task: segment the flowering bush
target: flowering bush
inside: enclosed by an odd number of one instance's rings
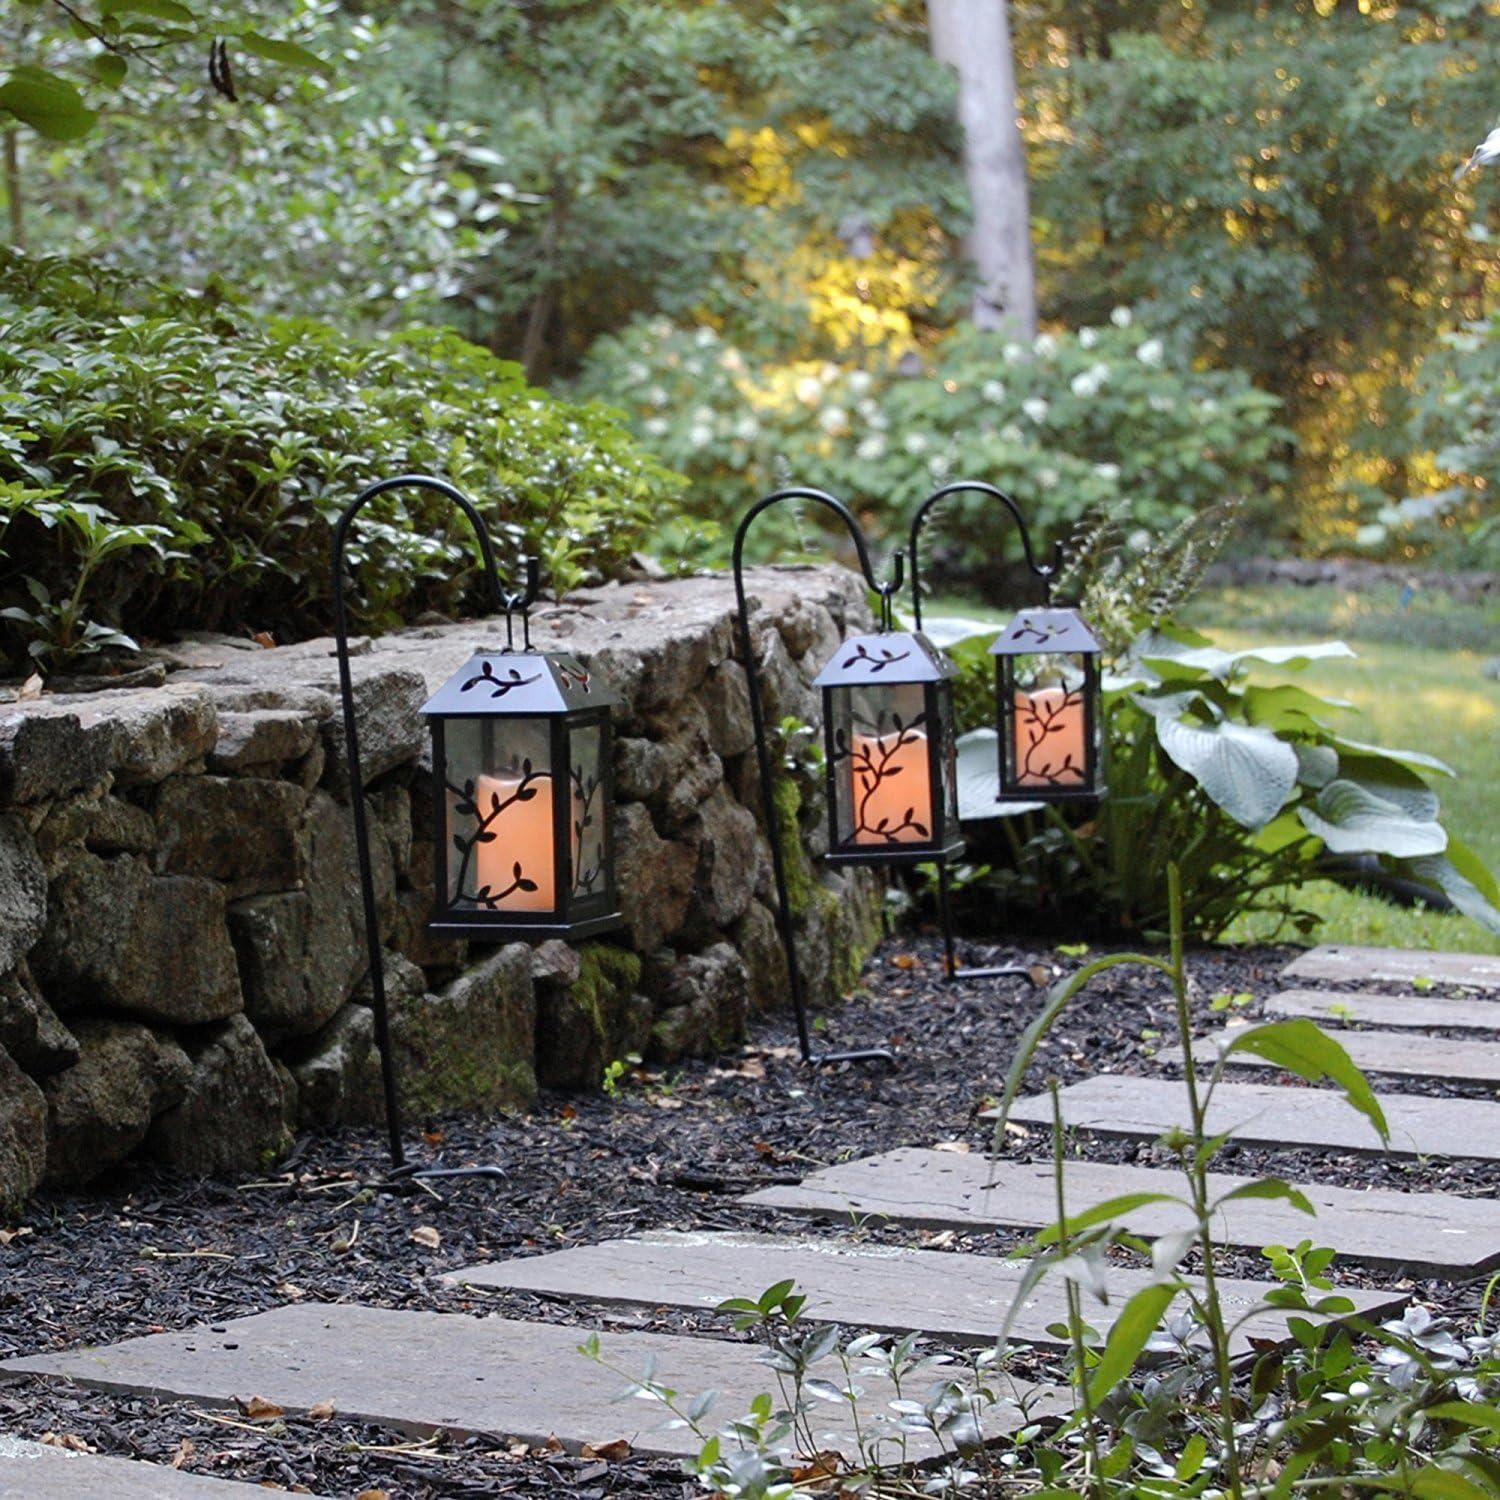
[[[1276,402],[1235,371],[1196,371],[1121,307],[1106,326],[1038,337],[1032,345],[965,328],[938,344],[922,374],[815,362],[788,364],[756,363],[710,328],[681,329],[659,319],[635,324],[594,346],[582,379],[583,391],[625,408],[638,434],[660,457],[694,481],[687,504],[698,517],[719,522],[786,479],[819,486],[866,505],[876,528],[891,534],[920,495],[952,478],[978,476],[1013,492],[1045,535],[1056,536],[1087,512],[1124,503],[1134,524],[1159,531],[1211,503],[1264,486],[1280,476],[1275,450],[1287,435],[1273,421]],[[964,514],[959,498],[948,530],[975,559],[993,555],[1004,525],[989,506]]]

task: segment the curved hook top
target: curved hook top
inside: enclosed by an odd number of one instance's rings
[[[919,551],[919,541],[922,530],[930,521],[932,512],[939,503],[955,494],[967,492],[981,494],[998,501],[1007,509],[1019,532],[1027,566],[1034,576],[1042,580],[1050,603],[1051,582],[1061,567],[1062,551],[1061,541],[1055,545],[1053,563],[1038,563],[1028,527],[1019,505],[1010,495],[988,482],[976,480],[958,480],[942,486],[927,497],[914,514],[910,529],[908,549],[911,557],[911,578],[914,621],[920,631],[922,620]]]
[[[743,582],[743,556],[744,544],[751,524],[763,512],[781,501],[797,499],[812,500],[832,510],[844,523],[854,544],[861,571],[869,587],[887,602],[882,615],[889,618],[888,596],[901,590],[904,577],[904,556],[899,550],[894,554],[891,580],[884,584],[877,578],[872,564],[867,540],[857,518],[845,503],[829,493],[815,489],[795,486],[776,491],[761,498],[743,516],[736,530],[733,544],[732,561],[737,602],[742,620],[746,618],[746,600]]]

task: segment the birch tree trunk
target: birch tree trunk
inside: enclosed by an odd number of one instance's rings
[[[1023,140],[1017,120],[1015,72],[1006,0],[927,0],[930,42],[934,56],[956,68],[959,84],[959,119],[965,134],[964,165],[971,196],[973,224],[965,247],[978,275],[972,315],[975,326],[990,329],[1008,327],[1029,339],[1036,334],[1037,318],[1034,266],[1030,232],[1029,192]]]

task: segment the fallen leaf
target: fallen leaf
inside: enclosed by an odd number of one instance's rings
[[[7,1247],[15,1240],[32,1235],[34,1231],[31,1226],[21,1226],[14,1230],[0,1230],[0,1247]]]
[[[251,636],[254,643],[265,649],[273,649],[276,645],[276,639],[270,631],[258,631]]]
[[[578,1112],[576,1108],[570,1105],[566,1105],[560,1112],[559,1118],[565,1121],[577,1120],[578,1116]]]
[[[1030,1139],[1031,1131],[1025,1126],[1013,1121],[1006,1121],[1005,1126],[1006,1132],[1020,1139]]]
[[[915,955],[903,952],[894,955],[891,961],[894,966],[903,970],[911,970],[919,967],[919,961]]]
[[[965,1140],[947,1140],[937,1142],[932,1149],[937,1151],[958,1154],[969,1154],[972,1146]]]
[[[252,1421],[277,1419],[285,1415],[284,1408],[277,1404],[255,1394],[247,1400],[236,1400],[243,1415]]]
[[[170,1468],[179,1469],[192,1460],[196,1452],[196,1447],[191,1439],[184,1438],[179,1443],[170,1460]]]
[[[1050,983],[1057,975],[1057,970],[1051,966],[1037,962],[1028,968],[1028,976],[1035,987],[1041,987]]]
[[[383,1489],[366,1489],[361,1491],[356,1495],[355,1500],[390,1500],[389,1492]]]
[[[565,1451],[564,1446],[555,1434],[550,1436],[547,1441],[543,1446],[543,1451],[555,1453],[560,1453]]]
[[[310,1407],[308,1413],[309,1418],[315,1421],[326,1421],[332,1419],[336,1413],[335,1404],[331,1401],[321,1401]]]
[[[621,1462],[631,1455],[632,1449],[629,1440],[621,1438],[600,1444],[582,1444],[580,1451],[582,1457],[592,1459],[600,1459],[610,1462]]]
[[[682,1109],[684,1105],[682,1100],[668,1095],[657,1094],[649,1096],[649,1102],[657,1109],[670,1112]]]
[[[41,1435],[39,1442],[44,1445],[81,1453],[92,1453],[96,1451],[82,1438],[75,1434],[61,1434],[49,1431]]]
[[[412,1242],[430,1250],[436,1251],[441,1245],[441,1234],[435,1227],[428,1225],[422,1225],[413,1230],[409,1238]]]
[[[44,679],[40,673],[32,673],[23,683],[18,692],[17,701],[24,702],[38,699],[43,693]]]
[[[812,1456],[803,1466],[793,1470],[792,1481],[797,1484],[809,1483],[816,1480],[836,1477],[842,1468],[841,1455],[835,1451],[822,1451]]]
[[[931,1247],[942,1249],[952,1246],[957,1240],[956,1232],[951,1229],[931,1233],[924,1236],[924,1243]]]
[[[422,1131],[422,1138],[426,1144],[435,1148],[444,1144],[446,1134],[441,1130]]]

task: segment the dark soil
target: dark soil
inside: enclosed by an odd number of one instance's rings
[[[1014,1242],[1008,1235],[938,1233],[888,1224],[836,1225],[738,1207],[739,1195],[858,1155],[947,1142],[985,1150],[990,1130],[977,1116],[999,1093],[1020,1036],[1041,997],[1018,981],[944,985],[935,941],[889,942],[868,965],[861,993],[817,1022],[818,1048],[893,1047],[901,1067],[803,1069],[788,1014],[760,1019],[741,1054],[664,1071],[637,1070],[612,1097],[545,1095],[531,1115],[415,1122],[407,1140],[423,1162],[499,1164],[506,1178],[375,1190],[387,1164],[382,1133],[356,1129],[302,1138],[292,1159],[263,1180],[186,1182],[134,1167],[83,1195],[44,1194],[0,1252],[0,1356],[65,1348],[237,1317],[299,1299],[509,1315],[590,1327],[733,1335],[716,1316],[661,1309],[628,1312],[448,1286],[437,1277],[460,1266],[657,1229],[781,1229],[999,1254]],[[253,1422],[176,1403],[113,1397],[28,1379],[0,1387],[0,1430],[34,1438],[49,1432],[106,1452],[177,1463],[185,1469],[339,1496],[384,1489],[395,1500],[494,1495],[692,1495],[676,1465],[513,1451],[502,1442],[413,1446],[409,1437],[333,1419]],[[1123,968],[1103,974],[1060,1022],[1027,1078],[1029,1089],[1103,1072],[1159,1072],[1150,1054],[1172,1042],[1172,1006],[1165,978]],[[1241,1174],[1265,1170],[1322,1183],[1494,1196],[1500,1184],[1497,1165],[1242,1150],[1230,1146],[1218,1165]],[[1191,955],[1195,1015],[1203,1031],[1222,1025],[1227,1008],[1214,997],[1271,994],[1290,949],[1207,949]],[[1415,1286],[1417,1296],[1454,1315],[1473,1317],[1481,1284]],[[1156,1148],[1123,1141],[1079,1141],[1092,1159],[1156,1162]],[[977,958],[1076,967],[1082,956],[993,949]],[[1231,1274],[1264,1275],[1259,1256],[1227,1254]],[[1350,1265],[1341,1274],[1348,1283],[1389,1284],[1390,1278]],[[1400,1091],[1449,1093],[1450,1085],[1401,1080]],[[1040,1137],[1011,1141],[1014,1155],[1045,1153]],[[436,1250],[411,1238],[421,1226],[438,1231]],[[1254,1016],[1254,1001],[1227,1010]]]

